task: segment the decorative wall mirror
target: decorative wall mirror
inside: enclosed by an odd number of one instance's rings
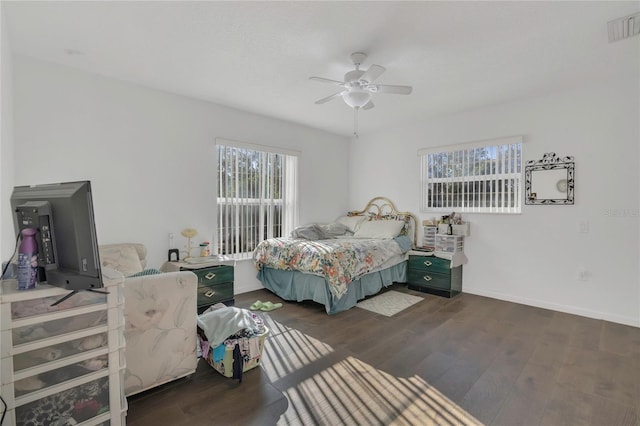
[[[542,160],[532,160],[527,162],[525,168],[525,204],[563,204],[565,205],[574,204],[574,170],[575,168],[574,157],[568,156],[560,158],[554,153],[544,153]]]

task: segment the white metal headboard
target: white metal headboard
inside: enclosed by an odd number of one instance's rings
[[[349,216],[364,216],[368,215],[380,218],[394,217],[399,218],[404,218],[408,224],[408,235],[413,237],[413,242],[414,248],[417,244],[418,226],[417,227],[418,222],[417,218],[413,213],[405,211],[398,211],[393,202],[385,197],[375,197],[369,201],[363,210],[359,211],[350,211]]]

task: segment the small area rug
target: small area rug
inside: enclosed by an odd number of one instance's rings
[[[421,297],[399,292],[397,291],[391,290],[386,292],[364,300],[356,305],[357,307],[377,313],[385,316],[390,317],[415,304],[423,300],[423,298]]]

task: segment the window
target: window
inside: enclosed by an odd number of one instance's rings
[[[297,222],[297,153],[276,148],[248,144],[218,139],[216,145],[217,179],[216,203],[217,229],[214,238],[214,249],[217,254],[239,255],[250,256],[258,243],[265,239],[289,235]]]
[[[421,164],[421,211],[496,213],[521,213],[521,159],[522,137],[507,138],[429,149],[418,150]]]

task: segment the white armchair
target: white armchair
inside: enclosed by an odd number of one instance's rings
[[[197,275],[187,271],[163,273],[155,270],[146,270],[146,248],[141,244],[128,243],[99,246],[101,266],[119,270],[124,276],[125,353],[126,367],[124,381],[125,395],[129,396],[193,373],[197,365],[196,343],[197,295]]]

